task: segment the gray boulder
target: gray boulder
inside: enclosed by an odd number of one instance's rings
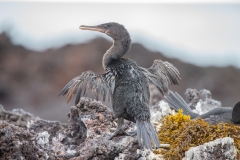
[[[236,153],[237,153],[235,148],[234,145],[234,141],[232,138],[228,137],[224,138],[220,138],[210,142],[204,144],[199,146],[190,148],[185,154],[185,157],[182,159],[185,160],[237,160]]]

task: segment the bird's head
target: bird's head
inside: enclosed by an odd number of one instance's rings
[[[115,40],[120,40],[124,38],[127,38],[125,37],[130,35],[129,34],[128,32],[123,25],[113,22],[108,22],[110,23],[106,23],[95,26],[91,26],[81,25],[79,28],[83,30],[89,30],[96,31],[104,33],[109,36]]]

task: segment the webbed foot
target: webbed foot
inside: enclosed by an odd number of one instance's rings
[[[117,125],[117,127],[115,131],[108,139],[109,140],[110,140],[116,136],[117,135],[118,135],[121,130],[122,124],[123,126],[124,119],[122,118],[118,118]]]

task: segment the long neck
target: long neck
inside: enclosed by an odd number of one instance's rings
[[[113,44],[110,48],[110,49],[107,50],[103,57],[103,62],[102,60],[103,66],[103,68],[106,69],[110,63],[114,60],[118,59],[125,55],[126,53],[129,49],[131,45],[131,40],[129,35],[126,36],[120,40],[113,40]]]

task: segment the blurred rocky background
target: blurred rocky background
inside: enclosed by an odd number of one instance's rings
[[[82,71],[91,70],[97,73],[103,73],[102,62],[102,57],[106,50],[111,46],[111,42],[101,38],[94,39],[86,43],[73,45],[66,45],[60,48],[49,49],[44,51],[32,51],[18,45],[14,45],[6,32],[5,33],[0,34],[0,104],[2,104],[7,111],[14,108],[21,108],[42,118],[50,120],[58,120],[63,122],[67,122],[67,115],[73,102],[69,104],[66,103],[66,97],[56,97],[65,84],[74,77],[80,75]],[[211,91],[213,98],[222,102],[222,106],[234,106],[235,103],[239,101],[240,89],[240,69],[231,66],[225,67],[207,67],[203,68],[182,62],[176,59],[171,59],[164,57],[161,53],[149,51],[140,44],[134,43],[130,51],[126,56],[136,61],[138,65],[149,68],[155,59],[161,59],[165,61],[168,61],[173,64],[179,69],[182,79],[179,86],[170,86],[171,90],[175,91],[183,96],[186,89],[189,88],[194,88],[198,90],[205,88]],[[160,100],[161,96],[155,98]]]

